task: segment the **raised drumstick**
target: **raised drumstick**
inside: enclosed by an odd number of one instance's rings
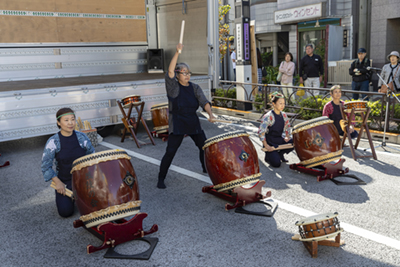
[[[185,22],[186,21],[182,20],[181,29],[179,43],[182,44],[183,44],[183,38],[184,32]],[[181,50],[178,50],[179,54],[181,53]]]

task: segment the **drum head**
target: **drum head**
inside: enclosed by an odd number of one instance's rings
[[[221,141],[237,137],[244,136],[248,136],[250,135],[246,133],[248,132],[242,131],[233,131],[235,132],[230,132],[218,135],[213,137],[206,140],[204,146],[203,145],[203,150],[209,146],[215,143],[217,143]]]
[[[140,98],[140,95],[130,95],[128,96],[127,96],[121,99],[134,98]]]
[[[292,132],[293,134],[296,133],[321,125],[327,124],[329,123],[333,123],[333,121],[329,119],[329,118],[325,116],[321,116],[321,117],[316,118],[305,121],[298,124],[293,127],[293,131]]]
[[[153,105],[151,108],[151,110],[161,108],[168,108],[168,103],[160,103],[162,104]]]
[[[343,232],[343,228],[341,228],[336,231],[336,232],[325,235],[309,238],[301,238],[300,236],[299,240],[303,242],[316,241],[320,241],[335,237],[336,236],[340,233]]]
[[[98,163],[123,158],[130,160],[130,158],[126,151],[120,149],[117,149],[113,150],[108,150],[95,153],[84,156],[77,159],[73,162],[72,167],[71,173],[86,167],[91,166]]]
[[[320,214],[313,216],[305,218],[302,220],[296,222],[295,225],[299,226],[311,224],[331,219],[338,216],[338,213],[336,212],[334,213],[330,213]]]

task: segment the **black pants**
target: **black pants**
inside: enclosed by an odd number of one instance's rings
[[[159,179],[165,179],[166,176],[169,168],[175,155],[183,140],[184,136],[185,135],[175,135],[171,133],[168,138],[168,142],[166,152],[161,161],[159,176]],[[196,145],[199,149],[199,156],[201,164],[203,168],[203,170],[205,170],[204,159],[204,152],[202,148],[206,139],[206,137],[204,133],[204,131],[203,130],[200,134],[190,135],[189,135],[195,143]]]
[[[60,194],[56,191],[55,190],[56,198],[56,203],[58,212],[61,217],[68,217],[74,214],[74,201],[69,197],[65,195]],[[70,181],[63,181],[67,186],[68,189],[72,190],[72,180],[68,180]]]

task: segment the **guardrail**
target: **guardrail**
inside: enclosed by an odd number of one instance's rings
[[[298,114],[304,110],[322,113],[322,100],[330,97],[330,89],[324,88],[317,88],[294,86],[288,86],[272,84],[267,84],[247,83],[222,80],[220,82],[220,88],[224,90],[224,96],[213,96],[212,100],[224,100],[220,103],[225,103],[225,107],[231,108],[233,107],[228,105],[234,102],[250,103],[254,106],[261,107],[261,112],[271,108],[269,101],[269,95],[275,91],[283,92],[285,88],[289,88],[293,91],[289,94],[284,94],[286,102],[286,109],[290,112],[296,113]],[[397,108],[398,117],[400,113],[400,103],[390,95],[389,98],[389,109],[387,122],[385,126],[386,94],[375,92],[364,92],[342,89],[343,98],[351,101],[352,93],[361,93],[367,95],[367,97],[376,101],[380,101],[380,113],[375,112],[368,117],[372,120],[371,126],[374,129],[382,131],[385,127],[387,132],[397,126],[397,130],[400,130],[400,119],[395,117],[396,106]],[[229,89],[235,89],[241,88],[245,93],[245,100],[232,99],[227,97]],[[314,108],[299,106],[300,102],[305,99],[307,98],[314,102]],[[255,101],[256,94],[260,95],[264,102]],[[304,98],[297,95],[302,93],[304,93]]]

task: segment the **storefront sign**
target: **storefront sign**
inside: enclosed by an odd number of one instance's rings
[[[345,29],[343,31],[343,47],[347,47],[348,41],[348,31],[349,30]]]
[[[322,2],[317,4],[310,5],[299,7],[283,10],[279,10],[274,12],[274,22],[275,24],[279,24],[298,21],[305,21],[314,19],[322,17]]]

